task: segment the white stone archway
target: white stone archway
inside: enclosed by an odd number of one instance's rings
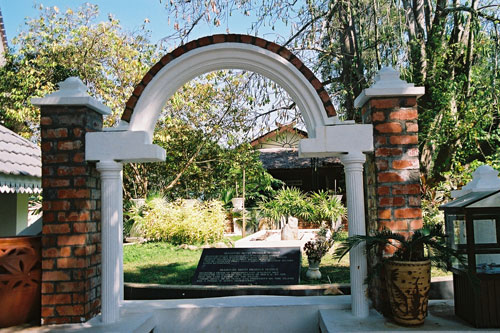
[[[341,122],[335,117],[328,117],[325,111],[324,103],[311,83],[296,67],[276,53],[254,45],[228,42],[195,48],[180,55],[158,71],[141,93],[135,105],[129,123],[122,121],[118,127],[106,129],[102,132],[86,133],[86,161],[97,161],[97,169],[101,172],[102,212],[101,216],[102,230],[102,320],[106,323],[116,322],[119,318],[119,306],[123,296],[123,282],[121,222],[122,217],[121,172],[123,163],[161,161],[165,160],[165,151],[152,143],[153,131],[161,110],[169,98],[185,83],[199,75],[219,69],[242,69],[256,72],[269,78],[282,86],[290,95],[301,111],[310,137],[301,141],[299,151],[302,156],[309,157],[340,156],[345,167],[348,202],[349,229],[358,234],[365,234],[364,204],[362,171],[365,158],[364,153],[373,150],[372,126],[355,124],[351,122]],[[351,278],[352,312],[357,317],[368,317],[368,302],[363,281],[366,274],[366,260],[361,247],[351,253]],[[81,98],[81,95],[72,95],[74,91],[60,92],[59,97],[64,97],[66,103],[73,98]]]

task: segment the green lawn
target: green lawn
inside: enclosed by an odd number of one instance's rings
[[[151,243],[128,245],[124,247],[124,282],[150,283],[172,285],[189,285],[196,269],[202,250],[196,250],[182,249],[168,243],[157,242]],[[310,281],[306,279],[305,274],[308,266],[307,258],[304,254],[302,258],[301,277],[301,284],[345,283],[349,283],[349,259],[347,254],[339,263],[330,253],[322,259],[320,269],[323,279]],[[432,276],[439,276],[450,275],[448,273],[437,270],[432,268]]]

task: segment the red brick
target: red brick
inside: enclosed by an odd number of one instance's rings
[[[391,136],[390,139],[390,143],[393,144],[418,144],[418,136],[416,135],[404,135],[400,136]]]
[[[84,303],[88,300],[87,299],[86,295],[84,295],[77,293],[73,293],[72,295],[72,299],[73,303]]]
[[[58,128],[56,129],[50,129],[42,130],[41,133],[41,137],[45,139],[64,138],[66,138],[68,135],[68,130],[65,128]]]
[[[241,35],[240,38],[241,42],[244,43],[248,44],[252,44],[252,36],[246,35]]]
[[[391,217],[391,210],[389,209],[385,209],[383,210],[379,210],[378,213],[378,218],[381,219],[390,219]]]
[[[419,162],[417,159],[413,159],[411,160],[394,160],[392,163],[392,167],[395,169],[418,169],[419,167]]]
[[[418,114],[416,109],[404,109],[406,110],[401,110],[395,111],[390,113],[390,119],[395,120],[415,120],[418,118]]]
[[[302,69],[303,64],[301,60],[298,58],[294,56],[292,56],[290,60],[290,61],[296,68],[300,70],[301,67]]]
[[[80,149],[82,146],[82,142],[79,140],[75,140],[77,141],[61,141],[57,143],[58,150],[73,150]]]
[[[145,87],[144,85],[140,84],[138,84],[135,88],[132,94],[137,97],[140,96]],[[160,65],[162,65],[161,62]]]
[[[186,44],[185,47],[186,52],[188,52],[198,47],[197,45],[197,41],[195,40],[193,41],[191,41]],[[153,73],[157,73],[159,69],[158,69]],[[152,70],[154,68],[153,66]]]
[[[96,232],[96,224],[92,222],[88,222],[90,223],[74,223],[73,226],[73,230],[75,233],[79,233]]]
[[[393,194],[397,195],[404,194],[420,194],[420,185],[418,184],[398,184],[392,186],[392,190]]]
[[[57,191],[58,197],[59,199],[76,198],[81,199],[90,197],[90,190],[88,189],[62,189]]]
[[[42,295],[42,304],[46,305],[55,304],[67,304],[71,303],[71,295],[69,294],[53,294],[51,295]]]
[[[53,293],[55,288],[54,287],[54,283],[47,282],[43,281],[41,284],[41,293],[44,294],[48,294]]]
[[[70,207],[70,202],[68,201],[45,201],[44,203],[44,210],[68,210]],[[45,205],[46,203],[47,205],[46,207]]]
[[[83,153],[78,153],[74,154],[73,158],[73,162],[78,163],[80,163],[85,161],[85,153],[81,152]]]
[[[57,240],[57,244],[60,246],[81,245],[85,245],[87,237],[86,233],[81,235],[76,235],[62,236],[58,236]]]
[[[57,267],[61,269],[72,268],[83,268],[87,266],[87,262],[86,259],[80,258],[61,258],[57,259]]]
[[[288,49],[284,48],[283,48],[279,51],[279,55],[284,58],[288,60],[291,58],[292,54]]]
[[[58,293],[73,292],[84,291],[85,287],[84,283],[80,281],[76,281],[78,282],[61,282],[57,284],[56,288]]]
[[[372,121],[375,122],[384,121],[385,119],[385,114],[382,112],[374,112],[372,115]]]
[[[137,97],[132,95],[128,100],[126,104],[126,107],[132,109],[132,110],[134,109],[138,99]]]
[[[336,111],[333,105],[329,104],[330,105],[325,106],[325,109],[328,117],[332,117],[336,115]]]
[[[385,145],[387,142],[387,138],[384,136],[375,136],[375,144],[376,146]]]
[[[418,219],[416,220],[412,220],[410,223],[410,229],[413,230],[417,230],[422,228],[423,226],[423,221],[422,219]]]
[[[407,155],[411,157],[418,157],[419,155],[419,149],[417,148],[411,148],[407,150]]]
[[[310,81],[315,77],[313,72],[306,66],[302,66],[299,70],[306,78],[306,79]],[[322,101],[325,101],[323,99],[322,97]],[[329,98],[328,99],[329,101]]]
[[[266,49],[270,50],[271,52],[278,53],[279,49],[281,48],[281,46],[273,42],[269,42],[266,46]]]
[[[54,268],[55,264],[55,260],[51,259],[43,259],[42,262],[42,269],[45,270],[52,270]]]
[[[86,211],[80,211],[76,212],[72,211],[74,212],[59,212],[58,215],[58,221],[63,222],[69,222],[86,221],[90,220],[90,212]]]
[[[44,317],[53,317],[54,315],[54,308],[52,307],[45,307],[45,306],[41,308],[41,316]]]
[[[395,218],[404,218],[408,219],[413,218],[421,218],[422,216],[422,212],[420,208],[401,208],[403,209],[399,209],[395,210]]]
[[[56,221],[55,220],[55,215],[54,213],[44,212],[42,218],[44,223],[48,223]]]
[[[68,179],[60,179],[44,178],[42,182],[42,186],[45,188],[52,187],[66,187],[70,186],[70,180]],[[58,174],[59,172],[59,167],[58,169]]]
[[[374,108],[380,109],[384,109],[393,108],[399,106],[399,99],[395,98],[388,98],[386,99],[371,99],[370,102],[370,106]]]
[[[141,82],[142,84],[146,86],[153,78],[155,76],[149,72],[147,73],[146,73]],[[134,96],[130,96],[132,97],[130,99],[134,98]],[[135,107],[135,102],[134,105]],[[128,104],[127,105],[128,107]]]
[[[379,159],[378,158],[376,162],[377,170],[382,171],[383,171],[387,170],[388,166],[388,164],[387,160]]]
[[[184,46],[181,46],[177,48],[170,54],[172,54],[174,58],[176,58],[182,55],[186,52],[184,48]],[[149,81],[144,82],[144,84],[148,84],[151,80],[147,80]]]
[[[390,122],[392,123],[384,123],[376,125],[375,128],[379,133],[398,133],[402,132],[402,128],[401,124],[394,122]]]
[[[237,34],[227,34],[226,37],[226,42],[239,42],[239,35]]]
[[[95,201],[89,200],[75,200],[74,203],[76,209],[96,209]]]
[[[52,119],[49,117],[41,117],[40,120],[40,124],[43,126],[51,125],[52,123]]]
[[[256,36],[254,45],[258,46],[262,48],[265,48],[267,43],[267,41],[263,39],[257,37]]]
[[[73,177],[73,185],[76,187],[83,187],[85,186],[87,182],[86,178],[82,177]]]
[[[65,223],[66,224],[48,224],[44,225],[42,230],[43,234],[64,234],[69,232],[70,230],[69,225]]]
[[[70,247],[64,246],[66,247],[61,247],[59,253],[61,257],[66,257],[71,256],[71,247]]]
[[[416,206],[420,207],[421,205],[421,198],[418,196],[410,196],[408,197],[409,201],[408,202],[410,206]]]
[[[78,138],[81,137],[84,132],[83,131],[81,128],[75,128],[74,127],[73,132],[74,137]]]
[[[377,177],[378,177],[378,181],[382,183],[389,182],[401,182],[405,180],[400,174],[392,172],[385,172],[383,173],[379,173]]]
[[[320,83],[319,79],[315,78],[311,81],[312,86],[316,89],[314,90],[318,90],[322,88],[323,88],[323,86],[321,82]]]
[[[416,123],[406,123],[406,131],[409,132],[418,132],[418,124]]]
[[[83,256],[87,255],[87,247],[76,247],[78,248],[74,248],[74,255],[77,256]]]
[[[42,142],[41,144],[41,148],[42,152],[48,152],[52,149],[52,145],[53,146],[51,142]]]
[[[160,61],[164,66],[170,62],[173,58],[172,54],[169,53],[165,55],[160,59]]]
[[[392,206],[390,207],[397,206],[401,206],[405,204],[405,201],[403,197],[383,197],[379,199],[379,206]]]
[[[417,102],[416,97],[408,97],[406,98],[401,98],[400,101],[400,106],[403,107],[411,107],[416,106]]]
[[[44,155],[42,158],[42,162],[45,164],[52,164],[52,163],[56,164],[61,163],[68,162],[69,158],[68,154],[66,153],[62,153],[64,154],[56,154]]]
[[[398,156],[402,154],[402,150],[399,148],[377,148],[375,152],[375,156],[377,157],[386,156]]]
[[[377,189],[377,194],[380,195],[386,195],[390,194],[390,187],[386,186],[379,186]]]
[[[379,225],[383,230],[384,226],[385,228],[393,231],[408,230],[408,222],[405,220],[393,220],[389,221],[380,221]]]
[[[164,65],[159,61],[152,67],[151,68],[149,72],[153,75],[155,75],[162,69]],[[134,90],[133,94],[137,96],[140,96],[144,87],[143,85],[139,84]],[[143,88],[140,88],[141,87]],[[138,88],[140,89],[137,89]]]
[[[319,96],[323,102],[327,102],[330,101],[330,98],[328,94],[325,90],[322,90],[319,94]]]
[[[226,41],[226,36],[222,34],[217,34],[212,36],[212,43],[216,44],[218,43],[222,43]]]
[[[58,306],[56,308],[56,312],[61,316],[80,316],[84,314],[84,310],[83,305],[79,304],[78,305]]]

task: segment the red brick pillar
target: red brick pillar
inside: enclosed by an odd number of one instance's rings
[[[418,137],[418,121],[417,98],[424,94],[424,88],[416,87],[399,79],[399,73],[391,68],[385,68],[380,71],[373,86],[365,90],[356,100],[357,106],[362,108],[362,116],[363,122],[373,124],[374,132],[374,153],[368,155],[365,167],[365,182],[367,198],[367,233],[386,228],[408,236],[415,230],[422,227],[422,214],[420,196],[420,183]],[[385,313],[386,293],[380,291],[386,288],[381,281],[377,281],[375,287],[371,288],[370,292],[376,308]],[[376,260],[369,255],[369,261]],[[385,255],[393,254],[386,251]]]
[[[41,135],[42,165],[43,209],[42,247],[42,324],[78,323],[86,321],[100,313],[101,278],[100,211],[100,187],[99,174],[96,170],[95,163],[85,162],[85,133],[102,130],[103,120],[102,112],[108,108],[89,97],[82,97],[82,90],[87,88],[78,80],[71,78],[60,84],[61,90],[44,98],[31,100],[33,104],[41,106]]]

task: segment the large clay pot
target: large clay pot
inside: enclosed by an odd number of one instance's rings
[[[431,270],[430,260],[425,261],[412,262],[402,261],[390,261],[385,265],[386,273],[386,284],[394,321],[404,325],[419,325],[423,323],[427,315],[428,302],[428,298],[430,287],[430,268]]]
[[[0,238],[0,328],[40,321],[41,293],[41,236],[24,236],[18,237]]]

